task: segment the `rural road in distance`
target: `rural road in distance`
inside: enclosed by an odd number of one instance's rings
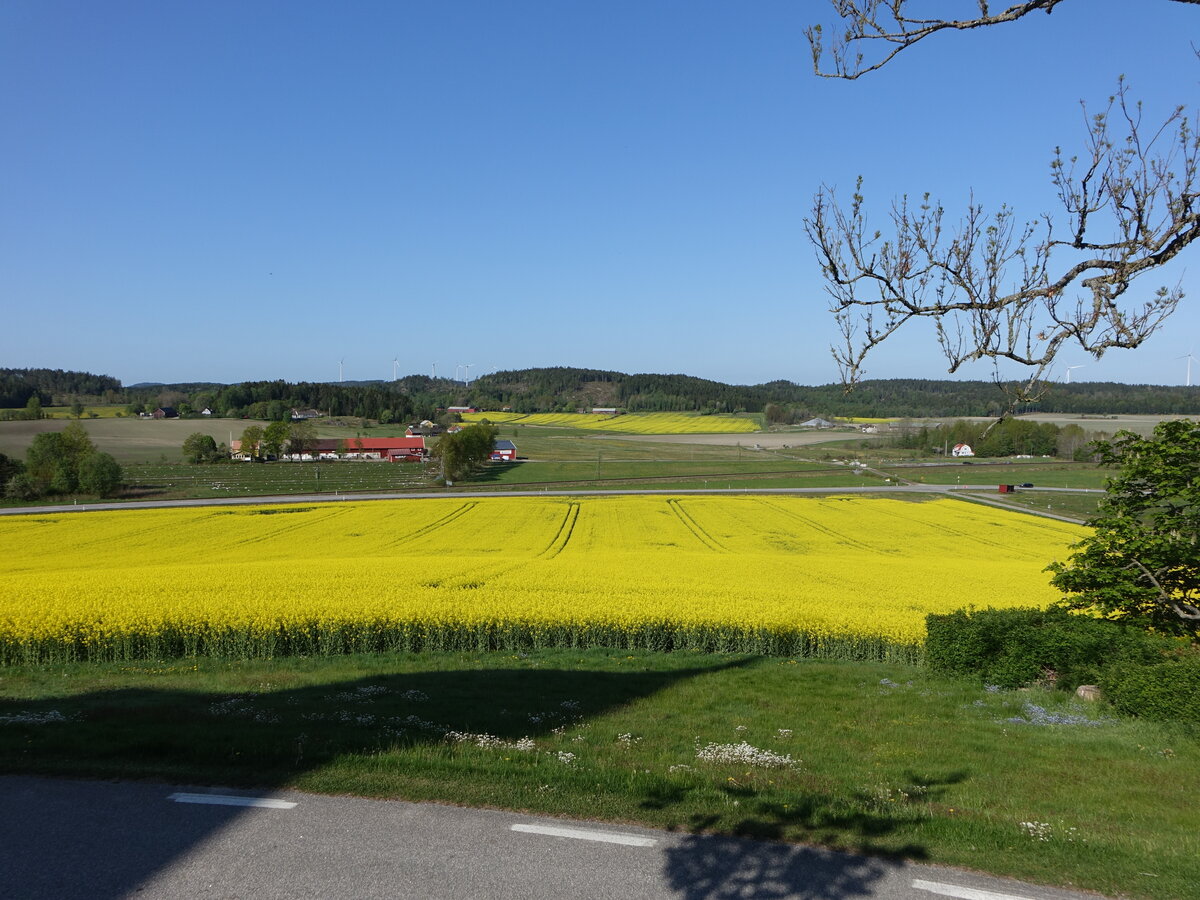
[[[728,898],[800,898],[804,900],[935,900],[940,897],[983,900],[1097,900],[1096,895],[1039,887],[952,869],[900,863],[797,846],[426,804],[311,795],[286,790],[265,792],[134,783],[0,776],[0,897],[105,900],[112,898],[521,898],[581,898],[713,900]]]

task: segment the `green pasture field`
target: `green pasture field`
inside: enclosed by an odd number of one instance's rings
[[[749,475],[777,475],[831,471],[831,467],[821,464],[793,462],[771,458],[752,460],[722,459],[629,459],[620,457],[611,460],[599,455],[591,461],[527,461],[491,466],[467,483],[487,482],[493,484],[514,485],[566,481],[610,481],[616,479],[702,478]]]
[[[994,691],[901,665],[674,653],[556,650],[525,654],[431,653],[240,661],[198,659],[116,664],[78,664],[0,669],[0,766],[5,772],[289,789],[485,806],[673,829],[818,844],[899,859],[954,865],[1118,896],[1171,900],[1194,895],[1200,836],[1200,743],[1192,730],[1119,717],[1103,704],[1087,706],[1060,693]]]
[[[934,484],[1020,484],[1029,482],[1039,487],[1061,487],[1095,489],[1103,488],[1106,479],[1112,473],[1092,463],[1038,461],[977,460],[965,465],[961,462],[930,465],[875,464],[876,468],[887,471],[894,476],[910,481]]]
[[[486,480],[487,473],[473,481],[456,483],[455,489],[480,490],[548,489],[565,490],[601,490],[620,491],[643,490],[716,490],[802,488],[837,488],[881,484],[877,476],[856,477],[844,470],[821,469],[816,471],[785,474],[711,474],[686,477],[678,476],[644,477],[636,479],[612,478],[573,481],[527,482],[520,484],[499,484]]]
[[[270,463],[226,462],[215,464],[132,464],[125,467],[126,489],[120,499],[181,499],[284,495],[288,494],[398,491],[430,488],[431,475],[422,463],[394,463],[379,461],[340,461],[336,462],[274,462]]]
[[[127,415],[125,405],[85,405],[84,409],[83,418],[119,418]],[[43,417],[57,419],[70,419],[75,417],[70,406],[48,406],[42,407]],[[25,412],[24,408],[17,409],[0,409],[0,414],[7,412],[21,413]]]
[[[1033,489],[1018,489],[1015,493],[1003,495],[989,494],[989,499],[994,499],[1014,508],[1039,513],[1051,513],[1085,521],[1097,513],[1099,504],[1104,495],[1100,493],[1063,493],[1044,491]]]

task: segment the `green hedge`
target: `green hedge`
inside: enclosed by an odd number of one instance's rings
[[[1139,665],[1123,661],[1112,666],[1101,675],[1100,685],[1105,695],[1116,708],[1125,713],[1152,719],[1189,722],[1200,724],[1200,651],[1180,654],[1154,665]]]
[[[1180,646],[1179,640],[1111,622],[1075,614],[1063,609],[1012,608],[1006,609],[960,610],[950,614],[927,616],[926,664],[934,671],[959,676],[977,676],[987,683],[1011,689],[1040,680],[1051,680],[1063,688],[1073,688],[1079,684],[1103,683],[1102,673],[1118,662],[1134,668],[1161,663],[1166,653]]]

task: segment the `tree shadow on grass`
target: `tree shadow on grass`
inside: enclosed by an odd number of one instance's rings
[[[0,772],[230,786],[259,797],[346,759],[368,759],[395,748],[427,746],[443,753],[459,739],[466,746],[514,746],[526,738],[536,739],[652,695],[686,679],[746,663],[738,660],[708,667],[661,671],[556,670],[530,667],[372,674],[348,680],[281,689],[263,683],[244,693],[220,693],[146,687],[99,690],[80,695],[36,700],[0,699]],[[0,777],[0,885],[19,885],[18,896],[98,898],[126,896],[158,872],[246,813],[242,808],[205,806],[185,810],[167,800],[168,789],[130,784],[130,799],[100,798],[98,782],[58,782]],[[404,771],[393,771],[390,783],[403,785]],[[159,663],[130,665],[146,673]],[[146,790],[156,793],[146,815]]]
[[[908,774],[912,794],[895,808],[882,809],[881,798],[859,793],[843,798],[811,794],[787,805],[757,800],[754,790],[738,785],[725,785],[721,790],[747,814],[720,829],[733,832],[732,836],[706,834],[719,824],[716,816],[693,816],[689,823],[690,836],[666,852],[665,868],[669,886],[687,900],[715,900],[744,897],[834,900],[875,895],[876,884],[907,861],[927,859],[925,847],[914,843],[880,842],[884,838],[923,820],[922,806],[940,797],[947,786],[966,780],[966,772],[954,772],[938,778]],[[785,842],[803,840],[844,848],[837,850]],[[676,802],[679,797],[656,798],[651,802]]]
[[[0,772],[226,786],[260,797],[308,778],[345,780],[322,782],[322,790],[404,795],[408,771],[387,761],[392,750],[429,748],[422,753],[452,754],[455,744],[479,755],[473,766],[521,765],[523,739],[546,740],[591,719],[662,692],[683,681],[752,663],[742,659],[673,671],[558,669],[522,667],[369,674],[347,680],[284,688],[263,684],[239,693],[137,687],[32,701],[0,699]],[[0,884],[21,884],[21,896],[97,898],[125,896],[246,813],[238,807],[182,808],[166,799],[169,790],[150,784],[131,785],[114,800],[97,782],[54,782],[0,777],[0,847]],[[855,849],[879,853],[874,841],[906,823],[905,813],[837,812],[837,804],[819,798],[800,809],[759,802],[733,784],[723,790],[746,811],[740,821],[691,819],[688,835],[664,850],[663,873],[672,891],[690,900],[739,896],[795,896],[833,900],[862,896],[897,863],[778,843],[782,839],[844,842],[852,834]],[[662,810],[686,799],[668,780],[647,778],[643,808]],[[452,799],[505,807],[508,796],[485,779],[466,788],[486,793]],[[907,845],[892,855],[922,859],[923,848]],[[436,779],[436,765],[418,777]],[[717,829],[738,837],[705,835]],[[148,672],[156,663],[130,666]]]

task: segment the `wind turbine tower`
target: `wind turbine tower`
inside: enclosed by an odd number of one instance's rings
[[[393,381],[396,381],[398,376],[398,357],[393,359]]]
[[[343,366],[344,362],[344,358],[339,360],[339,383],[344,382],[344,370]]]
[[[1071,374],[1072,370],[1085,367],[1086,366],[1082,365],[1070,366],[1065,369],[1067,374],[1066,383],[1069,384],[1071,383]]]
[[[1177,359],[1187,359],[1186,378],[1186,386],[1191,387],[1192,385],[1192,378],[1191,374],[1192,368],[1192,362],[1196,359],[1191,351],[1186,355]]]

